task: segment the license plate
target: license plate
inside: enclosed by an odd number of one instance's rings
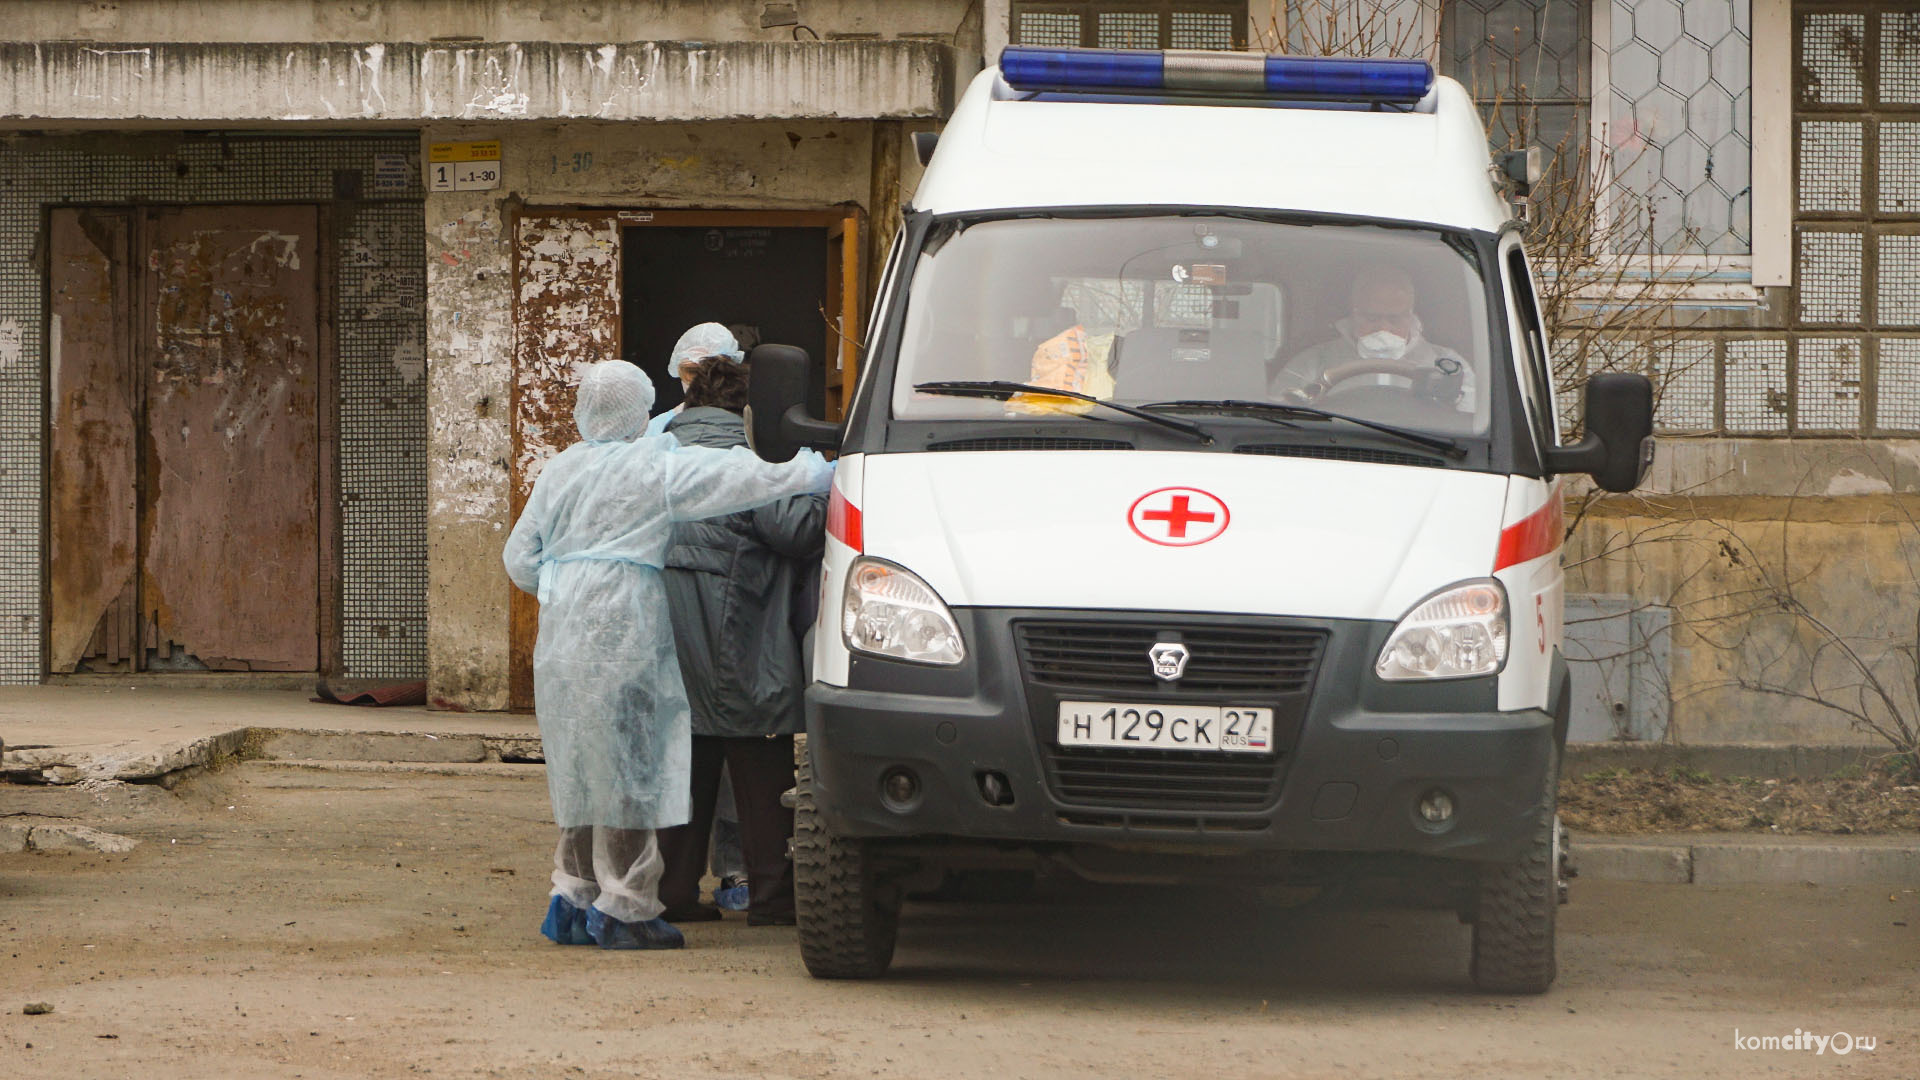
[[[1271,750],[1273,710],[1266,708],[1200,705],[1145,704],[1079,701],[1064,701],[1059,704],[1057,737],[1060,746],[1113,747],[1253,753],[1266,753]]]

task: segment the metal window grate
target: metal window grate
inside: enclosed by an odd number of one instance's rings
[[[1750,434],[1785,433],[1789,427],[1791,401],[1788,376],[1788,342],[1783,339],[1731,339],[1725,342],[1724,376],[1725,428],[1730,433]]]
[[[1862,266],[1863,236],[1858,232],[1818,231],[1807,230],[1800,233],[1800,254],[1797,268],[1799,315],[1801,321],[1811,323],[1859,323],[1862,318]]]
[[[1797,344],[1795,363],[1795,425],[1797,429],[1817,431],[1853,431],[1859,427],[1863,344],[1860,338],[1822,338],[1801,338]]]
[[[1097,14],[1097,44],[1099,48],[1120,49],[1154,49],[1162,47],[1161,19],[1158,13],[1119,11],[1102,11]]]
[[[1684,341],[1668,343],[1655,350],[1650,372],[1657,388],[1656,426],[1661,430],[1694,432],[1713,429],[1714,425],[1716,372],[1713,341]]]
[[[1863,145],[1862,124],[1852,121],[1822,121],[1801,121],[1799,125],[1798,182],[1799,208],[1801,212],[1859,213],[1861,208],[1862,149]]]
[[[1864,65],[1866,53],[1867,20],[1865,14],[1840,12],[1807,14],[1804,18],[1800,35],[1801,56],[1796,82],[1799,101],[1802,106],[1856,106],[1865,102]]]
[[[1013,0],[1009,22],[1010,39],[1017,44],[1138,49],[1186,49],[1231,50],[1246,47],[1248,4],[1229,0]]]
[[[1883,121],[1878,126],[1878,213],[1894,215],[1920,215],[1920,123]]]
[[[1015,17],[1013,38],[1016,43],[1034,45],[1078,47],[1082,44],[1082,17],[1079,13],[1059,12],[1021,12]]]
[[[1920,235],[1908,233],[1883,233],[1878,236],[1875,277],[1876,287],[1876,322],[1882,326],[1920,327]]]
[[[1883,337],[1877,343],[1877,380],[1876,425],[1883,430],[1904,431],[1920,431],[1920,339]]]
[[[1170,13],[1168,47],[1180,49],[1225,50],[1234,49],[1234,25],[1232,13],[1223,12],[1185,11],[1177,10]]]
[[[1877,99],[1881,104],[1905,106],[1920,105],[1920,11],[1886,11],[1881,15]]]

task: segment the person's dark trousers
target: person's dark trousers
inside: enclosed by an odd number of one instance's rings
[[[723,764],[731,775],[750,887],[748,919],[750,924],[792,923],[795,909],[792,867],[787,857],[787,843],[793,828],[793,811],[781,805],[781,795],[795,784],[794,740],[791,734],[772,737],[693,737],[690,776],[692,806],[689,824],[659,831],[659,843],[666,866],[659,893],[668,921],[699,910],[699,883],[705,871],[716,800]]]

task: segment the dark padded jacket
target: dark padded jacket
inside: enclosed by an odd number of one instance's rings
[[[824,549],[825,495],[802,495],[740,513],[675,525],[663,577],[695,735],[746,737],[797,732],[804,728],[802,692],[811,674],[803,667],[800,637],[796,636],[796,597],[817,588],[815,569]],[[743,417],[716,407],[684,409],[665,429],[684,445],[724,448],[746,444]]]

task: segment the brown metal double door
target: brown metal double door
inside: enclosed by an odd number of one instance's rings
[[[318,345],[317,209],[310,206],[225,206],[149,210],[56,209],[49,217],[49,667],[51,671],[227,670],[312,671],[320,666],[320,349]]]

